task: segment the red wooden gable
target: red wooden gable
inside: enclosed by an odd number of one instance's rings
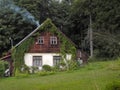
[[[56,53],[60,52],[60,42],[59,38],[55,35],[54,35],[49,32],[44,32],[40,33],[40,34],[36,39],[35,37],[35,42],[34,43],[30,48],[28,52],[31,53]],[[50,37],[52,37],[53,36],[57,38],[57,44],[53,45],[50,43]],[[44,38],[43,41],[44,39],[43,44],[40,44],[38,41],[39,37],[43,37]]]

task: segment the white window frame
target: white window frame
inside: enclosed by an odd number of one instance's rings
[[[44,44],[44,37],[42,36],[41,35],[38,39],[38,44]]]
[[[42,56],[33,56],[33,66],[36,67],[41,67],[42,65]]]
[[[53,56],[53,64],[54,66],[59,65],[61,60],[61,56]]]
[[[50,44],[53,45],[57,45],[57,37],[55,36],[51,36],[50,39]]]

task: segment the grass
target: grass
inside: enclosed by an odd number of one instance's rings
[[[87,65],[82,67],[78,70],[67,72],[63,72],[52,74],[54,75],[42,76],[34,75],[22,78],[23,77],[13,77],[0,79],[0,90],[106,90],[106,86],[115,81],[120,81],[120,60],[115,60],[117,61],[110,61],[94,62],[90,63]]]

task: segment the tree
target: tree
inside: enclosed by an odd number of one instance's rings
[[[118,0],[111,1],[109,0],[101,0],[103,1],[97,0],[91,0],[91,3],[89,2],[90,0],[76,0],[73,5],[72,10],[71,18],[73,21],[72,23],[73,27],[71,29],[72,34],[71,35],[76,42],[76,44],[84,48],[82,49],[86,49],[87,46],[89,50],[89,48],[88,43],[86,44],[82,41],[86,41],[88,42],[88,37],[87,33],[89,24],[89,19],[90,11],[92,12],[92,18],[93,24],[92,22],[93,31],[93,35],[94,45],[95,51],[98,50],[97,56],[110,57],[110,58],[113,57],[120,56],[119,52],[116,50],[119,50],[119,45],[120,39],[118,39],[119,35],[117,34],[120,32],[119,30],[120,26],[119,28],[120,22],[119,24],[120,15],[119,17],[120,13],[119,11],[120,7],[119,5],[120,1]],[[92,8],[91,11],[90,9],[90,4]],[[75,37],[78,36],[79,38]],[[112,38],[110,37],[111,35],[112,37]],[[107,44],[107,45],[105,44],[106,42]],[[105,36],[107,37],[104,37]],[[108,39],[105,39],[106,38]],[[117,46],[114,46],[115,45]],[[102,47],[99,47],[100,46]],[[105,48],[102,48],[103,47]]]
[[[28,10],[32,16],[33,14],[35,22],[37,19],[41,24],[47,17],[51,18],[55,25],[63,32],[74,41],[77,46],[83,50],[84,50],[89,53],[90,46],[89,45],[89,38],[88,34],[89,24],[90,18],[89,17],[91,12],[92,16],[92,20],[94,47],[94,51],[97,51],[97,54],[94,55],[98,56],[109,57],[120,56],[119,52],[116,50],[119,50],[120,38],[120,34],[119,36],[120,30],[120,4],[119,6],[120,1],[118,0],[112,0],[114,1],[108,0],[101,0],[103,1],[97,0],[61,0],[61,3],[57,0],[13,0],[16,2],[13,4],[22,9],[19,9],[20,13],[16,13],[8,9],[3,10],[7,5],[12,4],[11,0],[1,0],[0,2],[2,1],[2,4],[0,3],[0,6],[4,8],[1,9],[0,18],[0,32],[1,30],[0,37],[1,41],[6,41],[4,42],[0,42],[1,49],[8,49],[8,45],[10,48],[10,44],[8,37],[11,37],[12,37],[15,43],[16,43],[36,27],[34,23],[30,23],[30,21],[22,17],[24,16],[22,12],[27,11],[28,13]],[[9,36],[7,37],[6,39],[5,35]],[[106,41],[107,45],[105,45],[104,41],[105,43]],[[22,27],[22,30],[19,29]],[[116,47],[113,45],[117,45]]]
[[[73,0],[63,0],[60,2],[57,0],[35,0],[35,1],[33,0],[32,2],[34,2],[32,6],[31,4],[30,6],[31,2],[31,0],[25,0],[27,1],[21,0],[19,0],[15,2],[19,5],[19,6],[24,7],[36,17],[37,17],[40,22],[41,23],[48,18],[51,18],[52,20],[59,29],[60,27],[60,31],[61,29],[65,34],[70,35],[68,34],[69,30],[68,31],[70,24],[71,26],[71,23],[69,19],[70,13],[70,9],[72,8],[70,8],[72,4]],[[34,14],[33,12],[34,10]]]
[[[35,28],[35,25],[33,25],[29,22],[25,21],[20,14],[15,13],[9,9],[7,8],[3,9],[5,10],[0,10],[1,11],[0,16],[0,53],[4,53],[3,52],[8,50],[8,48],[9,50],[11,46],[9,45],[11,45],[10,43],[10,39],[11,37],[14,42],[14,45],[20,41],[22,39]]]

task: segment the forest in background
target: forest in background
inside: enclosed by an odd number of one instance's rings
[[[89,55],[90,49],[89,42],[89,38],[90,18],[90,14],[92,19],[93,40],[94,56],[100,58],[98,57],[107,58],[115,58],[120,56],[120,0],[62,0],[61,2],[58,0],[0,0],[0,55],[4,55],[4,53],[8,51],[11,47],[11,40],[13,41],[13,45],[15,45],[16,44],[32,31],[39,25],[48,18],[50,18],[57,27],[64,33],[76,44],[79,49],[86,51]]]

